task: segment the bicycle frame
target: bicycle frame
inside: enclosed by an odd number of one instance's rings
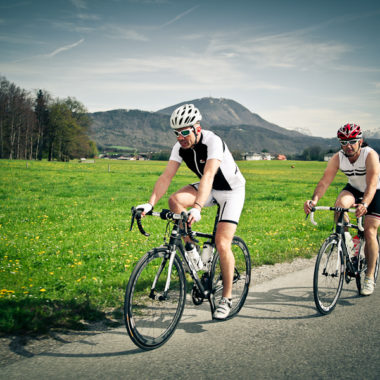
[[[352,209],[337,207],[318,206],[313,208],[310,217],[312,224],[317,225],[317,224],[314,220],[314,214],[315,210],[328,210],[335,211],[338,215],[335,225],[335,233],[338,238],[338,250],[343,252],[343,256],[345,260],[345,266],[349,273],[355,276],[358,272],[349,256],[346,241],[345,233],[346,229],[352,228],[358,230],[358,233],[362,238],[364,229],[362,223],[363,217],[359,218],[357,225],[353,224],[349,221],[348,222],[344,220],[346,211],[347,212],[355,213],[356,209]],[[337,263],[337,269],[339,266],[339,259]],[[347,270],[346,275],[347,277]]]
[[[187,225],[186,218],[186,214],[181,214],[181,218],[173,218],[175,224],[172,229],[167,247],[169,252],[169,257],[163,260],[157,272],[153,281],[149,297],[154,299],[156,297],[155,292],[155,288],[159,277],[169,258],[168,272],[163,295],[158,296],[160,300],[166,300],[169,288],[170,288],[170,280],[175,256],[178,250],[183,261],[189,270],[191,276],[199,292],[198,294],[200,297],[209,301],[212,314],[215,310],[215,303],[213,295],[209,288],[205,287],[197,272],[192,267],[187,256],[182,239],[183,237],[190,236],[193,241],[198,242],[196,237],[198,237],[211,240],[211,244],[215,246],[215,235],[218,223],[220,208],[218,205],[212,234],[193,231]],[[163,219],[169,219],[167,215],[175,215],[168,210],[164,210],[165,212],[158,213],[154,212],[150,212],[149,214],[155,216],[159,216]],[[140,232],[146,236],[149,236],[142,227],[141,222],[141,218],[137,215],[136,219]],[[132,227],[134,218],[133,218],[131,226]]]
[[[182,241],[182,237],[190,236],[194,241],[198,242],[196,237],[207,239],[210,239],[213,246],[215,245],[215,235],[218,223],[220,208],[218,205],[212,234],[193,231],[188,228],[180,228],[180,221],[176,221],[171,233],[168,248],[170,252],[170,257],[171,261],[169,264],[167,282],[167,286],[164,291],[168,291],[170,284],[170,280],[172,265],[177,247],[186,266],[190,269],[190,274],[200,293],[201,297],[209,301],[212,314],[215,310],[215,303],[213,295],[211,291],[205,287],[197,273],[190,264]],[[156,274],[158,278],[160,273]]]

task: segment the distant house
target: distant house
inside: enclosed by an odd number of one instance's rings
[[[274,158],[271,154],[267,153],[256,153],[248,152],[243,155],[243,156],[245,160],[250,160],[248,161],[255,160],[271,160]]]
[[[79,163],[95,163],[95,160],[93,159],[80,158]]]
[[[244,159],[249,161],[254,160],[262,160],[263,158],[262,154],[256,153],[245,153],[244,155]]]
[[[277,159],[278,160],[287,160],[287,157],[286,156],[282,154],[278,154]]]
[[[329,153],[324,156],[324,161],[329,161],[331,159],[334,154],[335,153]]]

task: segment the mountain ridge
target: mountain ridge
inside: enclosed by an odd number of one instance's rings
[[[170,151],[176,140],[169,125],[169,119],[172,111],[181,105],[187,103],[194,104],[200,111],[202,115],[201,125],[205,129],[212,130],[225,140],[231,151],[248,152],[260,152],[265,150],[273,154],[301,154],[306,147],[319,146],[325,151],[331,150],[336,151],[340,148],[336,138],[329,139],[307,135],[297,131],[289,130],[267,121],[257,114],[252,112],[241,104],[231,99],[205,97],[175,104],[155,112],[132,109],[120,109],[108,111],[91,113],[89,115],[93,121],[90,134],[99,146],[124,146],[144,152]]]

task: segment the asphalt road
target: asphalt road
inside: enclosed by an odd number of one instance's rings
[[[345,286],[340,302],[332,314],[320,317],[315,308],[312,293],[312,265],[300,271],[284,275],[251,288],[246,304],[238,316],[226,322],[213,322],[207,304],[197,307],[188,302],[182,319],[173,337],[162,347],[154,351],[144,352],[133,345],[123,327],[104,333],[89,336],[77,342],[63,345],[34,356],[17,361],[0,369],[0,379],[109,379],[113,378],[138,379],[235,379],[380,379],[379,340],[380,289],[369,297],[358,297],[354,282]]]

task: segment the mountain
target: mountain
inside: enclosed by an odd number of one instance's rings
[[[312,132],[307,128],[306,128],[296,127],[298,128],[294,128],[293,131],[296,131],[300,133],[305,135],[312,136]]]
[[[91,132],[91,136],[99,146],[121,146],[135,148],[141,151],[154,151],[167,150],[175,143],[176,139],[169,126],[168,117],[158,113],[136,110],[125,110],[120,109],[116,110],[91,113],[90,116],[92,120]]]
[[[258,115],[252,112],[245,107],[233,100],[221,98],[214,98],[208,97],[185,102],[194,104],[201,112],[202,116],[202,120],[201,124],[206,128],[216,126],[227,126],[250,125],[257,127],[259,127],[290,136],[301,135],[293,131],[282,128],[263,119]],[[164,114],[170,116],[175,109],[185,103],[180,103],[158,111],[158,113]]]
[[[380,139],[380,129],[376,129],[372,130],[368,130],[364,132],[364,138]]]
[[[306,148],[313,146],[319,146],[326,151],[330,149],[337,151],[339,147],[337,140],[315,137],[283,128],[267,121],[235,101],[228,99],[202,98],[187,101],[186,103],[191,103],[200,109],[203,118],[201,124],[203,128],[212,130],[225,140],[231,151],[250,152],[259,152],[266,150],[271,153],[294,154],[300,153]],[[145,152],[156,152],[162,150],[170,150],[176,141],[175,137],[169,125],[169,119],[172,111],[185,102],[183,102],[154,112],[121,109],[103,112],[97,112],[89,114],[92,120],[91,136],[99,146],[123,146]],[[380,140],[374,140],[380,150]]]

